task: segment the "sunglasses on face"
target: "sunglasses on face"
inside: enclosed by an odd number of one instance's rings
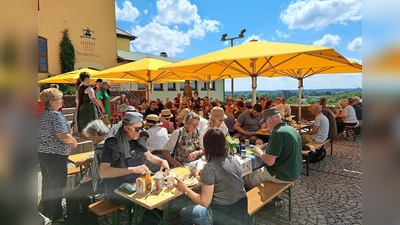
[[[138,127],[131,127],[129,126],[128,128],[136,132],[136,133],[142,130],[144,126]]]

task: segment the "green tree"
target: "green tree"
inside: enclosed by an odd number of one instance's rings
[[[76,60],[74,47],[69,37],[69,32],[67,28],[61,33],[63,34],[62,39],[60,43],[60,49],[59,53],[60,59],[61,73],[64,73],[69,72],[74,70],[75,62]]]

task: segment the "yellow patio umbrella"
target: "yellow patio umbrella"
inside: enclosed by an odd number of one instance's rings
[[[301,90],[303,87],[303,82],[305,78],[316,75],[321,74],[330,74],[353,73],[362,73],[362,65],[354,61],[350,61],[349,60],[350,64],[344,64],[337,66],[315,67],[307,68],[303,67],[290,69],[271,71],[269,75],[263,75],[269,77],[286,76],[294,78],[298,80],[298,101],[299,109],[301,109]],[[298,120],[301,120],[301,110],[298,110]]]
[[[182,61],[159,68],[162,70],[166,70],[193,73],[197,73],[209,76],[210,80],[241,77],[252,77],[253,102],[256,102],[257,76],[265,76],[273,77],[284,75],[277,73],[272,75],[270,71],[279,71],[297,68],[321,68],[341,66],[351,64],[348,60],[341,55],[332,48],[326,47],[286,43],[270,42],[260,42],[254,39],[250,42],[220,50]],[[184,79],[184,77],[179,78]]]
[[[87,72],[91,74],[92,76],[97,73],[99,72],[99,71],[87,68],[81,68],[81,69],[73,71],[43,79],[38,81],[39,84],[50,83],[57,83],[72,84],[76,83],[76,81],[79,77],[80,72]],[[110,83],[124,83],[135,82],[135,80],[133,79],[113,78],[107,79]],[[92,82],[96,82],[93,79]]]
[[[97,73],[92,76],[94,78],[110,79],[115,78],[134,79],[138,83],[146,85],[146,98],[151,100],[151,95],[150,93],[152,84],[158,83],[179,82],[185,82],[179,79],[176,74],[166,71],[158,70],[160,67],[172,64],[172,63],[165,61],[149,57],[134,62],[128,63],[114,67],[101,71]]]
[[[99,71],[87,68],[82,68],[77,70],[76,70],[65,73],[47,78],[45,79],[40,80],[37,82],[41,84],[46,83],[65,83],[70,84],[75,83],[78,78],[79,78],[79,74],[82,72],[87,72],[91,74],[92,75],[97,72]]]

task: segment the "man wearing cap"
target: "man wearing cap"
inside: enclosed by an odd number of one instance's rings
[[[302,147],[300,135],[295,129],[283,122],[279,111],[275,107],[264,110],[262,122],[266,124],[271,133],[265,154],[259,147],[253,147],[252,151],[260,157],[266,165],[252,172],[251,174],[247,175],[243,178],[246,188],[250,189],[259,184],[266,181],[269,181],[277,183],[289,183],[298,179],[302,169],[302,157],[301,153]]]
[[[95,88],[93,88],[95,92],[95,97],[97,92],[99,90],[101,90],[101,88],[103,80],[100,78],[98,78],[95,83]]]
[[[244,143],[245,139],[249,139],[249,143],[251,144],[255,144],[256,140],[260,138],[254,133],[256,132],[260,129],[261,129],[265,128],[265,124],[261,124],[261,117],[262,107],[259,103],[255,104],[253,108],[248,111],[243,112],[237,119],[237,120],[234,127],[239,133],[239,140]]]
[[[163,122],[159,120],[162,118],[154,114],[149,114],[146,118],[144,123],[147,128],[147,132],[149,136],[147,140],[147,148],[152,154],[157,156],[163,159],[165,159],[165,158],[161,151],[166,143],[167,143],[169,139],[167,129],[163,127],[162,128]],[[160,166],[151,164],[146,160],[145,159],[144,163],[152,172],[156,172],[160,170]]]
[[[135,204],[134,203],[113,192],[123,183],[134,183],[139,176],[149,171],[149,168],[143,164],[143,159],[154,165],[159,165],[161,169],[165,169],[165,174],[168,174],[170,169],[167,161],[155,156],[144,146],[137,141],[143,128],[143,114],[136,112],[127,112],[124,117],[123,121],[113,126],[107,136],[105,142],[99,170],[100,177],[104,180],[106,192],[108,196],[114,203],[132,206]],[[158,224],[147,217],[157,218],[155,214],[161,215],[161,211],[156,209],[154,210],[145,212],[146,218],[145,216],[141,224]]]

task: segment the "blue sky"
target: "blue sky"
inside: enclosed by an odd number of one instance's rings
[[[281,0],[263,0],[241,1],[237,0],[225,1],[197,0],[190,1],[184,0],[160,0],[148,1],[116,0],[116,18],[118,27],[138,37],[137,39],[131,42],[131,51],[154,54],[164,51],[171,57],[186,59],[221,49],[230,47],[230,42],[220,42],[222,34],[227,33],[227,38],[237,37],[242,29],[246,29],[245,38],[234,40],[234,45],[242,44],[254,38],[263,41],[285,42],[333,47],[338,52],[349,59],[362,63],[362,23],[361,0],[328,0],[324,1],[310,0],[299,0],[295,1]],[[343,74],[339,75],[317,75],[304,80],[304,89],[330,88],[351,88],[362,87],[362,74]],[[258,78],[258,90],[297,89],[297,81],[290,78]],[[237,78],[235,82],[235,91],[246,90],[251,90],[251,78]],[[230,90],[230,79],[226,81],[226,90]]]

